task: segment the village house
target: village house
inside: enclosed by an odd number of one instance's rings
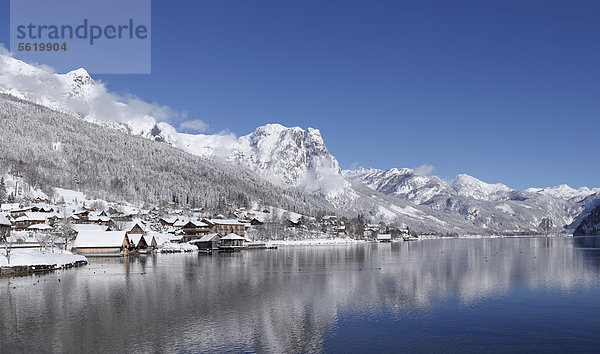
[[[147,253],[151,252],[157,248],[157,243],[154,237],[150,235],[136,234],[129,235],[130,243],[133,248],[141,253]]]
[[[385,243],[392,242],[392,238],[391,234],[378,234],[376,238],[377,242]]]
[[[89,256],[117,256],[126,254],[129,250],[131,246],[129,239],[124,231],[112,231],[108,232],[98,231],[80,231],[77,236],[74,243],[74,247],[77,253]]]
[[[178,218],[175,217],[161,217],[159,220],[159,222],[163,228],[173,227]]]
[[[12,225],[11,223],[4,215],[0,214],[0,232],[1,234],[9,232],[12,227]]]
[[[210,232],[209,224],[200,221],[194,220],[189,220],[182,228],[184,241],[188,241],[200,238]]]
[[[15,226],[16,231],[23,231],[33,225],[40,224],[47,224],[51,226],[55,224],[58,220],[58,216],[53,213],[31,212],[24,212],[19,214],[13,215]]]
[[[113,219],[108,216],[104,215],[100,215],[90,214],[88,218],[88,222],[89,224],[108,225],[112,225],[113,223]]]
[[[217,250],[221,239],[220,235],[216,233],[211,233],[213,234],[208,234],[203,236],[202,238],[192,241],[191,243],[195,245],[201,250]]]
[[[233,249],[244,248],[243,243],[244,245],[245,238],[238,235],[234,233],[231,233],[221,238],[221,243],[219,247],[219,248],[224,249]]]
[[[231,233],[234,233],[243,237],[245,234],[246,227],[249,227],[249,224],[246,224],[234,219],[202,219],[202,222],[208,224],[210,233],[218,233],[221,235],[227,235]]]
[[[145,224],[142,220],[137,219],[126,224],[124,228],[123,229],[126,233],[128,235],[142,235],[146,234],[149,230]]]

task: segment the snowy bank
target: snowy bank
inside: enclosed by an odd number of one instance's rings
[[[0,267],[2,267],[2,273],[13,273],[17,267],[17,272],[32,272],[38,270],[49,270],[87,264],[87,259],[82,256],[73,254],[67,251],[58,251],[54,253],[49,251],[43,251],[31,249],[12,249],[10,252],[10,265],[4,249],[0,251]]]
[[[159,252],[163,253],[186,252],[191,252],[198,251],[198,247],[189,243],[178,243],[164,242],[164,243],[158,246],[159,250]]]
[[[266,242],[267,247],[278,246],[297,246],[320,245],[338,245],[353,244],[364,243],[364,240],[357,240],[349,238],[323,238],[321,239],[316,239],[294,240],[273,240]]]

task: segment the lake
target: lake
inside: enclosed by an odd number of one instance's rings
[[[301,246],[223,254],[164,254],[126,258],[90,258],[89,266],[40,275],[0,279],[0,352],[189,352],[212,351],[286,352],[452,352],[597,351],[600,345],[600,242],[597,238],[503,238],[427,240],[386,244],[354,244],[339,246]]]

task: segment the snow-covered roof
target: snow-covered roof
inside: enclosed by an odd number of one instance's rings
[[[245,240],[244,237],[242,237],[234,233],[231,233],[226,236],[220,239],[223,240]]]
[[[378,236],[377,234],[377,239],[380,240],[391,240],[391,234],[379,234]]]
[[[89,221],[96,221],[107,222],[111,220],[111,218],[107,216],[103,216],[95,215],[89,217]]]
[[[143,235],[143,237],[148,245],[150,246],[151,245],[153,240],[158,244],[157,240],[156,239],[153,235],[149,234],[147,235]]]
[[[19,217],[14,220],[17,221],[44,221],[48,219],[48,218],[57,217],[57,215],[53,213],[39,212],[25,212],[24,215]]]
[[[207,221],[211,224],[220,225],[243,225],[245,224],[235,219],[204,219],[201,221]]]
[[[75,225],[71,225],[72,229],[76,231],[76,232],[89,231],[97,231],[101,232],[105,231],[108,227],[103,225],[87,224],[73,224]]]
[[[176,227],[182,227],[190,220],[183,218],[179,218],[174,224],[173,226]]]
[[[220,236],[216,233],[211,233],[213,234],[208,234],[203,236],[203,237],[196,241],[194,242],[208,242],[212,240],[216,237],[218,237]]]
[[[124,228],[124,230],[128,232],[132,231],[135,226],[137,225],[144,231],[148,231],[147,227],[143,221],[139,219],[136,219],[136,220],[129,222],[128,222]]]
[[[198,227],[208,227],[209,225],[203,222],[196,220],[189,220],[184,226],[191,223],[193,226]]]
[[[143,237],[143,235],[141,234],[130,234],[128,235],[131,243],[137,246],[140,242]],[[148,244],[148,243],[145,238],[146,244]]]
[[[48,230],[53,228],[49,225],[45,224],[35,224],[28,227],[29,230]]]
[[[162,220],[167,223],[169,224],[173,224],[177,221],[177,217],[163,217],[159,220]]]
[[[10,211],[19,209],[20,207],[19,203],[4,203],[0,205],[0,210],[3,211]]]
[[[108,232],[104,231],[80,231],[76,239],[74,244],[75,248],[87,248],[91,247],[106,248],[114,248],[121,247],[125,242],[125,231],[112,231]]]
[[[11,223],[4,215],[0,214],[0,226],[9,226],[13,225]]]

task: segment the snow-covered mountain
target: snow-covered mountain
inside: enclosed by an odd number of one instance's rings
[[[351,181],[363,183],[373,189],[389,195],[395,195],[419,204],[423,204],[435,197],[441,195],[454,195],[486,201],[498,200],[506,197],[506,195],[514,190],[502,184],[489,184],[465,174],[460,174],[450,181],[446,181],[436,176],[418,175],[414,170],[406,168],[393,168],[385,171],[371,168],[361,168],[354,170],[344,170],[342,175]]]
[[[341,171],[337,160],[329,152],[318,129],[283,126],[279,124],[270,124],[259,127],[252,133],[239,137],[232,134],[187,134],[179,132],[165,120],[174,113],[165,107],[130,96],[125,97],[109,92],[101,82],[95,82],[83,68],[63,75],[55,74],[46,68],[30,65],[5,55],[0,55],[0,91],[57,110],[76,114],[84,120],[175,147],[191,154],[247,168],[273,183],[287,187],[292,186],[304,191],[324,197],[350,212],[360,212],[376,219],[397,220],[418,225],[436,231],[477,233],[506,231],[513,232],[534,232],[544,218],[551,217],[556,226],[574,229],[593,203],[600,199],[600,189],[581,188],[576,190],[565,185],[546,188],[530,188],[523,191],[514,190],[502,184],[490,184],[468,175],[461,174],[450,180],[420,174],[414,170],[406,168],[394,168],[386,171],[369,168]]]
[[[355,170],[344,170],[343,175],[353,183],[362,185],[396,199],[399,203],[408,201],[415,204],[418,209],[427,214],[434,215],[439,219],[445,220],[443,215],[453,215],[449,223],[456,225],[458,220],[468,221],[473,232],[481,232],[487,230],[509,230],[516,233],[536,232],[543,218],[551,218],[557,227],[567,226],[572,229],[577,226],[576,222],[582,213],[589,209],[589,205],[600,197],[596,189],[582,188],[575,190],[567,186],[560,186],[548,188],[532,188],[522,191],[512,189],[502,184],[488,184],[474,177],[462,174],[448,181],[435,176],[418,175],[414,170],[393,168],[385,171],[371,168],[360,168]]]
[[[269,124],[258,128],[250,134],[236,138],[233,134],[198,135],[178,133],[173,126],[165,122],[160,122],[151,114],[153,109],[138,109],[146,104],[136,99],[122,100],[119,96],[109,93],[102,84],[96,84],[84,69],[78,69],[63,75],[51,73],[47,69],[35,67],[10,57],[0,55],[0,91],[30,101],[58,110],[76,113],[86,120],[107,126],[152,140],[166,143],[195,155],[212,158],[247,167],[265,177],[270,181],[283,186],[293,186],[305,191],[331,198],[343,195],[352,195],[351,184],[342,177],[338,162],[328,151],[318,129],[293,127],[288,128],[278,124]]]
[[[588,235],[600,235],[600,205],[598,205],[588,214],[585,216],[573,234],[579,236]]]

